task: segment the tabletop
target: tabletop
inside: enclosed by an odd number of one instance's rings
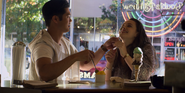
[[[147,87],[141,87],[125,86],[123,82],[120,83],[118,82],[105,81],[105,83],[97,83],[90,81],[83,81],[75,82],[61,81],[57,86],[53,88],[49,88],[33,89],[29,89],[22,87],[5,87],[1,86],[0,89],[2,93],[8,93],[6,92],[13,93],[17,92],[22,93],[33,93],[34,90],[34,93],[67,93],[71,92],[80,93],[78,92],[91,93],[107,92],[120,93],[172,93],[171,90],[165,89],[157,89],[151,85]],[[29,92],[26,92],[27,91]]]
[[[105,83],[86,82],[82,81],[84,82],[80,82],[76,83],[75,82],[69,83],[63,82],[63,84],[59,84],[56,88],[52,88],[42,89],[42,92],[45,93],[54,93],[52,92],[56,93],[71,92],[77,92],[75,93],[84,92],[97,93],[102,92],[106,92],[123,93],[173,93],[170,90],[166,89],[157,89],[151,85],[147,87],[138,87],[124,86],[124,83],[117,82],[105,81]]]

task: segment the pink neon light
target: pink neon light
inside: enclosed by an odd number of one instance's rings
[[[142,11],[140,11],[142,15],[143,15],[148,18],[157,18],[161,16],[162,15],[160,15],[153,17],[149,17],[145,15]]]
[[[164,33],[157,35],[148,35],[146,36],[152,37],[156,37],[167,34],[168,33],[175,29],[178,25],[182,19],[182,18],[184,14],[184,11],[182,15],[181,13],[181,16],[177,23],[176,23],[174,27]]]
[[[124,12],[121,12],[124,19],[126,21],[125,17],[123,13]]]
[[[173,28],[169,30],[164,33],[157,35],[146,35],[149,37],[156,37],[164,35],[170,32],[176,28],[182,19],[182,18],[184,14],[184,11],[183,14],[180,15],[182,15],[178,21]],[[122,15],[125,21],[127,21],[125,18],[123,11],[122,10]]]
[[[125,13],[124,11],[124,15],[126,19],[127,20],[128,20]]]

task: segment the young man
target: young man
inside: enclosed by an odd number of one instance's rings
[[[70,23],[71,21],[70,16],[69,5],[67,1],[65,0],[50,0],[43,6],[42,11],[45,21],[46,22],[47,30],[41,30],[29,45],[29,48],[31,52],[31,63],[29,77],[30,80],[41,80],[49,82],[56,82],[59,80],[80,80],[79,72],[80,70],[78,69],[85,70],[89,70],[94,67],[91,61],[91,57],[94,61],[96,65],[97,64],[107,50],[108,49],[112,49],[113,47],[112,43],[113,43],[119,39],[117,38],[112,38],[107,41],[94,53],[94,52],[89,50],[85,50],[80,52],[77,52],[77,50],[70,41],[63,36],[63,33],[65,33],[69,31],[70,27]]]

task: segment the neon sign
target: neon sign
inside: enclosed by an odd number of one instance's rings
[[[144,3],[139,4],[138,0],[137,1],[135,5],[131,4],[132,5],[123,5],[123,9],[128,10],[133,10],[131,9],[138,10],[144,10],[146,12],[154,11],[155,9],[160,10],[165,10],[163,9],[168,10],[174,10],[174,9],[178,11],[179,10],[180,10],[183,5],[183,3],[182,2],[178,2],[175,4],[167,4],[166,2],[158,4],[156,4],[153,2],[151,1],[153,0],[146,0],[148,1],[145,0],[146,3],[142,4]]]
[[[165,46],[174,46],[174,43],[172,42],[165,42]]]
[[[176,58],[172,57],[165,57],[165,60],[174,60]]]
[[[182,10],[181,10],[176,13],[173,13],[176,11],[171,12],[167,11],[165,15],[167,15],[172,14],[167,18],[166,16],[162,16],[161,17],[162,13],[156,16],[148,16],[143,13],[143,11],[137,12],[138,11],[132,12],[134,11],[128,12],[127,10],[137,9],[136,10],[144,9],[144,12],[154,11],[154,8],[159,10],[160,8],[163,9],[167,10],[171,10],[173,9],[178,10],[182,8],[183,4],[182,2],[178,2],[174,4],[167,4],[166,2],[158,4],[153,3],[152,0],[145,0],[145,4],[141,3],[140,5],[138,2],[138,0],[136,0],[136,4],[134,5],[124,5],[122,4],[124,3],[123,0],[121,0],[121,5],[123,5],[123,7],[123,9],[128,9],[124,12],[123,13],[122,8],[121,6],[121,11],[123,18],[125,21],[131,18],[131,17],[136,19],[140,19],[144,22],[146,22],[142,25],[144,26],[146,30],[145,31],[147,32],[147,36],[152,37],[156,37],[167,34],[168,33],[175,29],[181,21],[184,15],[184,11],[183,13]],[[161,27],[161,29],[159,30],[153,30],[151,31],[146,29],[146,28],[150,29],[157,28]],[[173,14],[177,14],[173,20],[172,21],[173,16],[172,16]],[[146,19],[154,19],[154,21],[150,21]],[[152,25],[147,25],[147,23],[154,24]],[[153,34],[154,33],[156,34]]]
[[[180,42],[185,41],[185,38],[183,37],[175,37],[177,38],[170,37],[168,41],[173,41],[177,40],[177,42]]]
[[[94,71],[91,76],[91,73],[92,72],[80,72],[80,78],[85,78],[88,79],[86,78],[91,79],[95,78],[95,73]]]

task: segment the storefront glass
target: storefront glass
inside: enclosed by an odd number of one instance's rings
[[[175,49],[173,48],[165,48],[165,60],[175,60],[175,54],[174,56],[175,52]]]
[[[5,25],[5,29],[3,27],[2,31],[5,30],[5,35],[4,48],[4,56],[2,55],[0,56],[4,57],[4,62],[3,62],[0,64],[2,68],[1,70],[3,71],[2,75],[2,79],[5,80],[10,80],[11,78],[11,50],[12,46],[15,42],[20,41],[24,42],[26,45],[26,59],[27,59],[25,63],[26,63],[25,70],[26,68],[26,74],[25,79],[28,79],[28,65],[29,67],[28,63],[30,58],[30,52],[28,48],[28,45],[35,36],[41,29],[46,28],[41,12],[41,9],[45,2],[49,0],[42,0],[38,1],[28,0],[25,1],[21,0],[5,0],[6,6],[4,9],[5,9],[6,13],[2,14],[2,15],[6,16]]]
[[[185,47],[184,49],[185,39],[184,37],[185,33],[181,29],[180,25],[180,21],[185,18],[184,14],[185,8],[183,5],[183,0],[111,0],[111,4],[107,5],[108,0],[99,0],[100,4],[96,7],[92,7],[102,11],[100,16],[86,17],[77,16],[72,16],[73,21],[72,23],[74,27],[70,29],[74,31],[71,35],[70,32],[64,34],[68,38],[74,37],[72,41],[76,48],[80,51],[87,49],[91,50],[95,52],[105,41],[114,36],[118,37],[118,32],[123,22],[131,18],[135,18],[141,21],[143,24],[147,34],[156,50],[157,56],[160,63],[171,61],[177,61],[177,62],[185,60],[184,53]],[[3,69],[6,73],[6,78],[10,80],[11,47],[14,42],[19,41],[23,41],[27,46],[29,43],[41,29],[46,28],[41,14],[41,8],[46,0],[35,0],[37,1],[29,0],[25,1],[17,0],[6,0],[6,21],[4,53],[4,60],[3,65],[5,69]],[[81,71],[81,79],[94,79],[94,67],[89,71]],[[106,60],[104,56],[101,60],[97,65],[98,70],[103,70],[106,64]],[[31,58],[30,57],[30,53],[27,47],[27,59]],[[93,13],[97,13],[97,11],[89,11]],[[87,2],[91,2],[94,0],[90,0]],[[88,14],[87,12],[83,14]]]
[[[85,49],[88,49],[92,51],[96,52],[103,43],[111,37],[116,36],[116,20],[113,21],[108,18],[103,18],[105,19],[98,17],[94,17],[96,18],[74,18],[74,26],[73,41],[75,46],[77,47],[78,51],[81,51]],[[81,79],[94,79],[95,75],[94,71],[96,70],[93,68],[88,71],[81,71]],[[104,69],[106,65],[106,60],[104,55],[103,57],[100,61],[96,66],[99,71],[105,70]]]

